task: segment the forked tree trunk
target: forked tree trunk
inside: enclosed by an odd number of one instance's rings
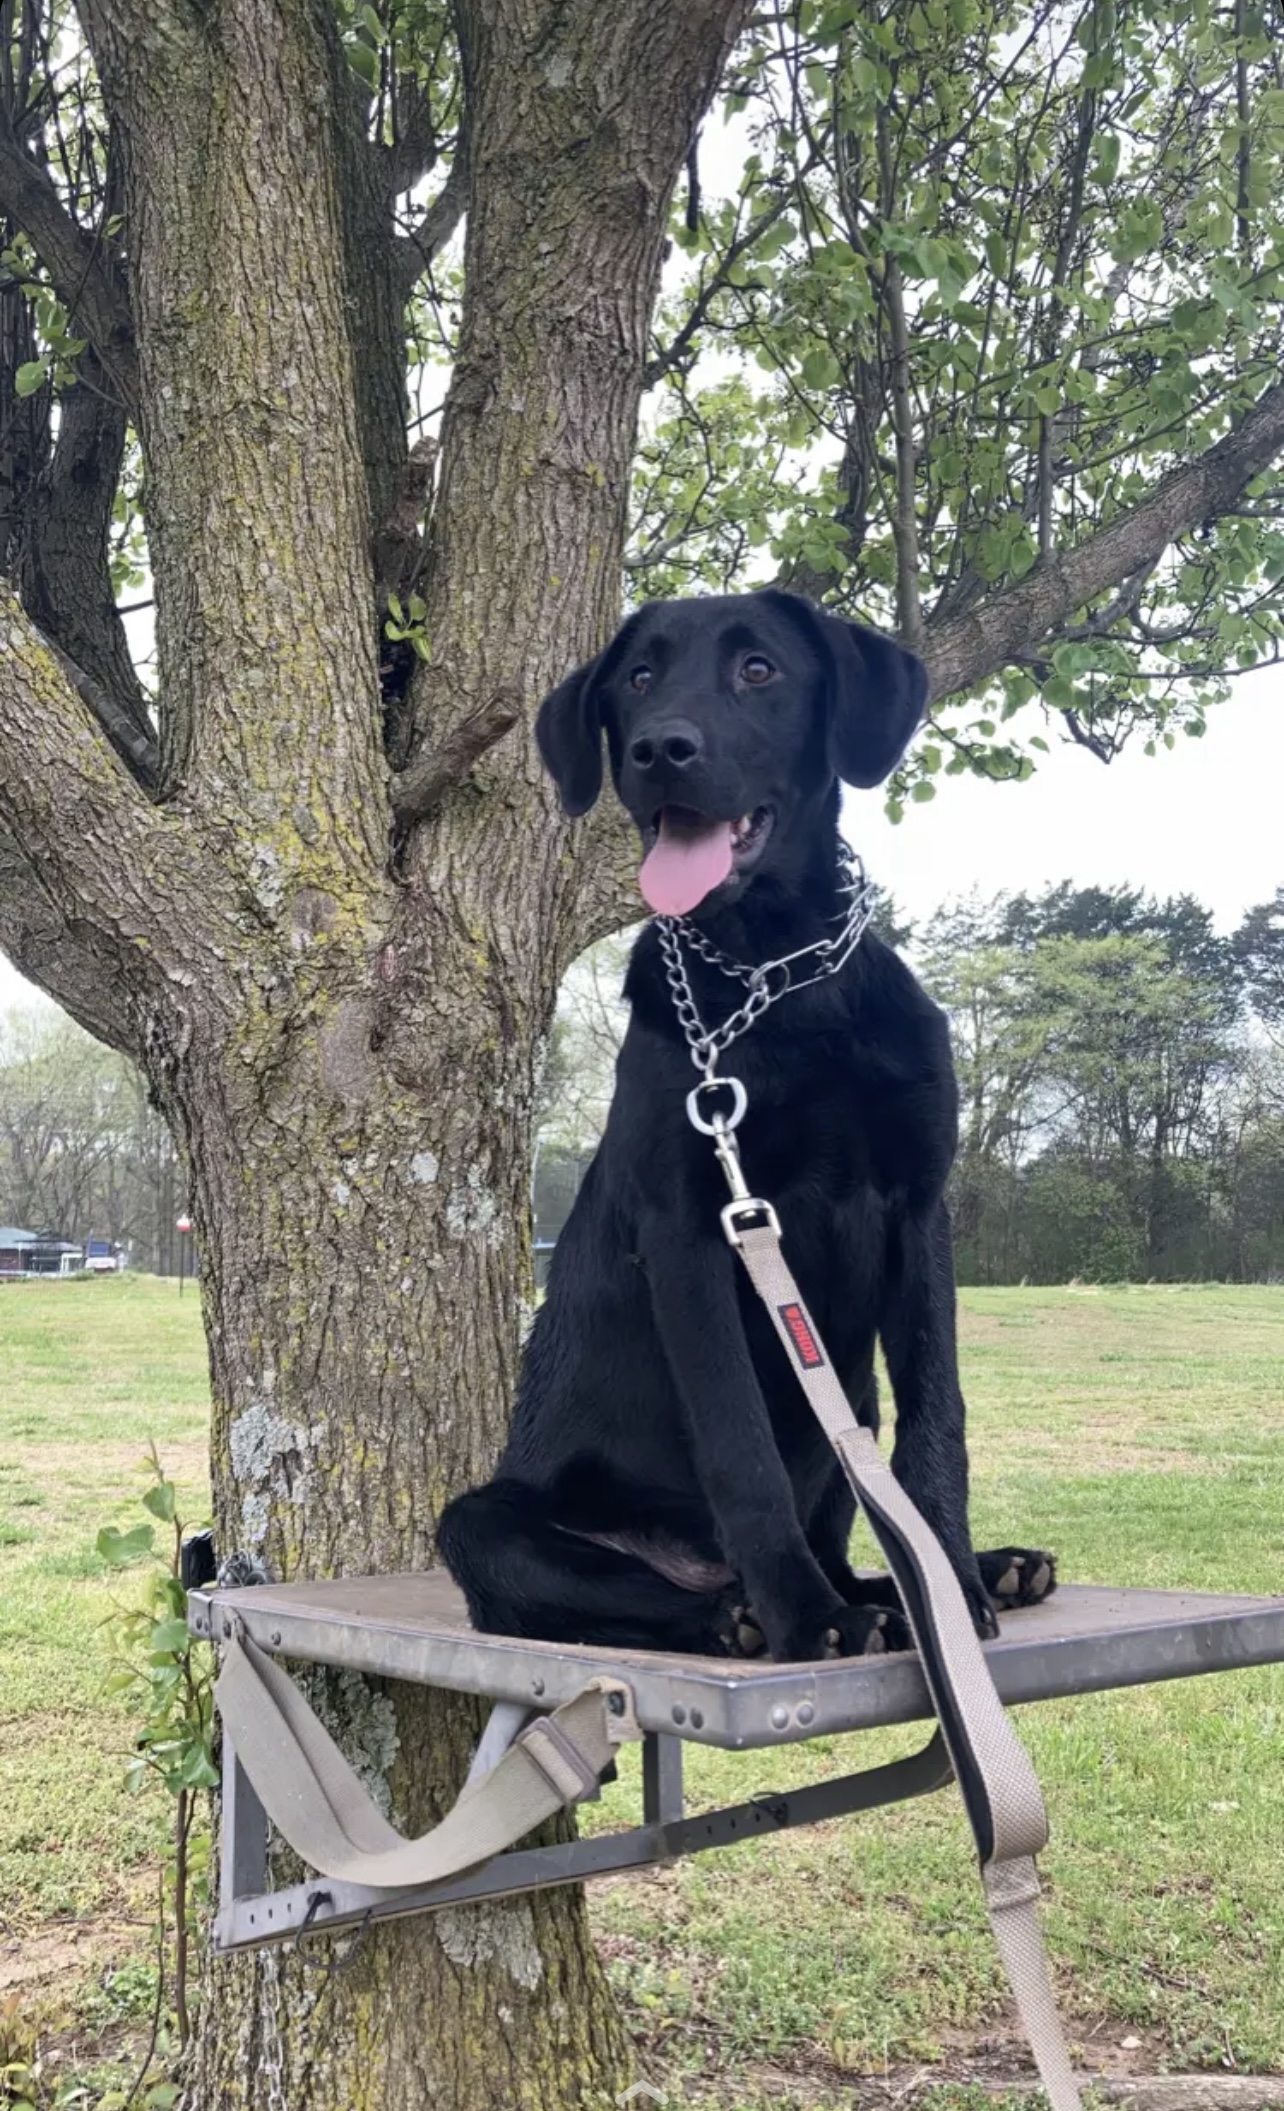
[[[282,1578],[425,1566],[443,1501],[492,1467],[511,1400],[529,1272],[530,1125],[537,1073],[561,971],[608,917],[609,881],[558,815],[528,734],[538,696],[599,644],[615,619],[638,398],[672,185],[744,10],[744,0],[459,0],[470,146],[466,297],[424,583],[433,660],[413,701],[421,756],[497,695],[515,697],[524,722],[426,815],[397,825],[380,732],[371,556],[389,486],[388,411],[403,349],[387,329],[387,280],[370,260],[371,198],[330,0],[81,0],[122,162],[160,656],[163,802],[149,801],[115,761],[11,599],[1,597],[0,870],[41,876],[2,903],[5,943],[77,1015],[141,1059],[190,1167],[212,1375],[214,1488],[219,1544],[259,1551]],[[610,2104],[630,2079],[626,2044],[573,1891],[372,1929],[316,2008],[316,1977],[291,1953],[223,1961],[210,1971],[185,2102],[194,2111],[496,2111]],[[329,1679],[329,1718],[403,1828],[420,1831],[453,1800],[479,1719],[477,1704]]]

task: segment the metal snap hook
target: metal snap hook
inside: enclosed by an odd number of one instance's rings
[[[739,1078],[708,1076],[687,1095],[686,1106],[689,1120],[699,1132],[712,1137],[718,1137],[736,1129],[742,1120],[747,1108],[747,1091]],[[716,1111],[707,1117],[701,1112],[700,1104],[702,1096],[712,1091],[725,1091],[731,1094],[730,1111]]]

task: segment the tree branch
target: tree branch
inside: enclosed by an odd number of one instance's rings
[[[40,867],[25,857],[7,831],[0,824],[0,949],[34,982],[97,1039],[138,1060],[142,1052],[140,1042],[114,1001],[116,990],[82,930],[48,894]]]
[[[155,737],[118,703],[112,694],[102,687],[50,638],[44,637],[42,641],[69,683],[93,715],[117,752],[143,787],[154,785],[159,770],[160,750]]]
[[[731,243],[713,275],[701,289],[686,320],[672,342],[648,361],[643,372],[643,388],[649,389],[686,358],[716,296],[729,285],[731,271],[737,263],[788,210],[794,201],[793,193],[788,191],[754,219],[744,233]],[[799,173],[800,182],[814,164],[814,154]]]
[[[35,626],[58,652],[61,666],[133,770],[145,784],[153,781],[158,752],[145,695],[133,665],[110,577],[108,541],[125,442],[125,413],[113,397],[94,385],[103,378],[95,352],[83,355],[83,384],[60,392],[57,443],[51,458],[18,501],[21,526],[18,570],[24,607]]]
[[[416,283],[451,239],[467,211],[470,178],[465,138],[461,131],[452,165],[441,190],[411,234],[397,239],[396,248],[399,274],[407,297]]]
[[[374,148],[386,193],[391,199],[410,191],[435,167],[441,146],[433,122],[431,97],[426,86],[416,81],[398,83],[397,136],[392,143]]]
[[[83,230],[65,208],[52,177],[26,153],[15,134],[7,112],[0,105],[0,211],[28,235],[75,327],[90,339],[120,401],[132,417],[137,410],[139,380],[132,317],[124,285],[103,250],[100,239]]]
[[[937,699],[980,685],[1015,658],[1034,649],[1058,623],[1158,559],[1174,540],[1227,509],[1253,478],[1269,468],[1284,448],[1284,382],[1267,389],[1234,429],[1193,462],[1167,473],[1148,497],[1078,545],[1054,556],[1020,583],[956,617],[929,621],[922,650]]]
[[[63,672],[61,660],[25,616],[12,589],[0,582],[0,832],[23,877],[35,872],[42,906],[32,915],[1,886],[0,928],[20,967],[62,999],[77,992],[81,1014],[92,1004],[99,1015],[92,1029],[122,1047],[130,1044],[135,1026],[129,1005],[157,953],[168,955],[173,945],[171,882],[191,865],[189,837],[177,817],[150,805],[111,749]],[[36,943],[49,923],[69,935],[76,968],[56,982]],[[96,972],[91,976],[84,964],[96,956]]]
[[[476,762],[516,724],[521,714],[521,698],[516,689],[501,689],[454,728],[439,748],[425,745],[393,782],[392,802],[398,828],[405,831],[422,821],[457,784],[461,783]]]

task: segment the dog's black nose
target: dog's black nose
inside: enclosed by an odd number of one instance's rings
[[[687,768],[701,756],[704,743],[700,730],[691,722],[679,719],[669,719],[646,726],[631,742],[629,753],[632,763],[645,772]]]

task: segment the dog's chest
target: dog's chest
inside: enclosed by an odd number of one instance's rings
[[[855,1204],[880,1184],[879,1117],[876,1103],[858,1091],[850,1064],[820,1072],[794,1090],[752,1099],[739,1136],[746,1176],[752,1190],[779,1204],[788,1204],[800,1217],[821,1219]]]

